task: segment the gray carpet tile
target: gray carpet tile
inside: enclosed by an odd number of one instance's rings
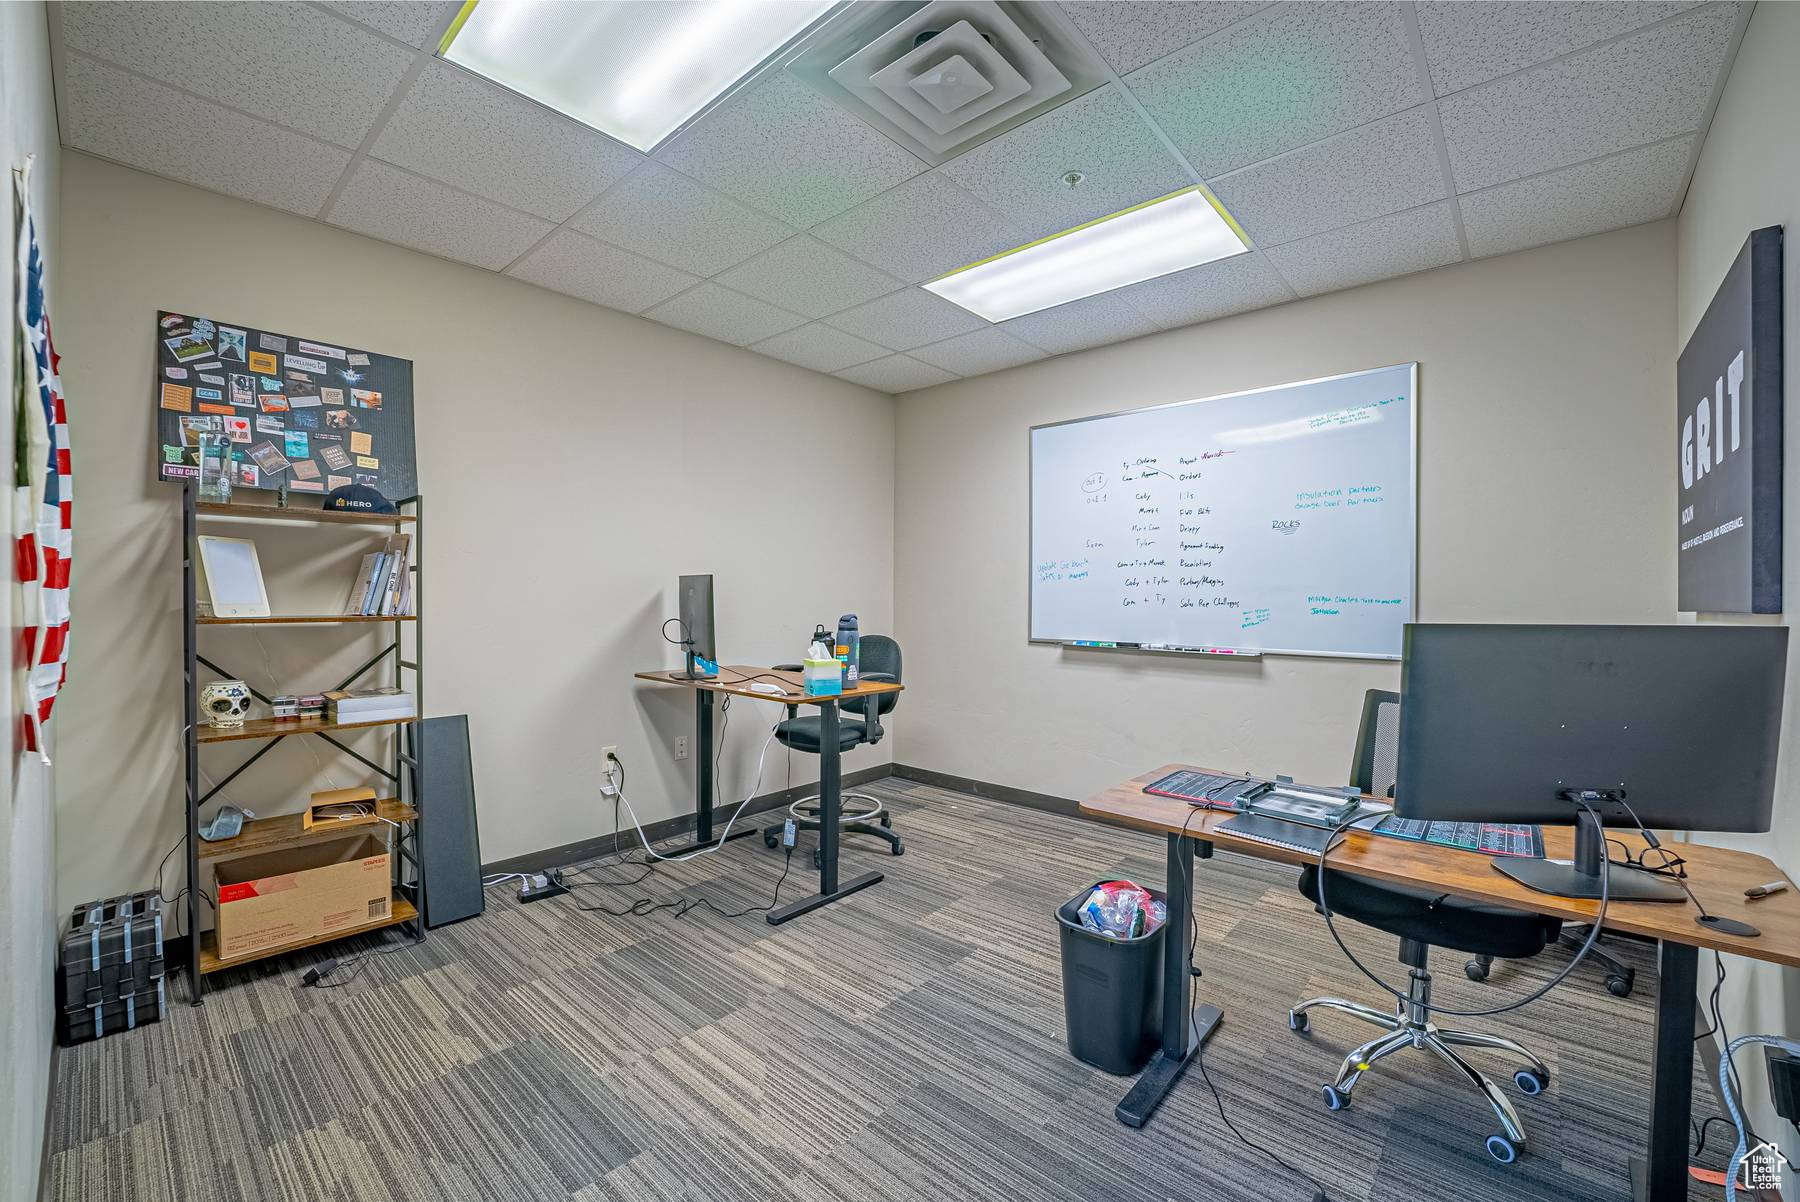
[[[632,865],[597,865],[571,897],[525,906],[496,885],[487,912],[411,946],[393,933],[347,941],[335,954],[376,951],[329,990],[301,989],[298,976],[318,955],[276,959],[215,976],[204,1008],[175,1005],[165,1022],[64,1052],[54,1099],[49,1199],[184,1202],[426,1200],[549,1202],[896,1202],[948,1198],[1041,1202],[1310,1198],[1311,1189],[1230,1136],[1200,1072],[1190,1072],[1145,1130],[1123,1128],[1111,1113],[1129,1085],[1068,1055],[1054,907],[1091,882],[1121,875],[1160,885],[1162,840],[892,778],[864,788],[889,800],[908,850],[897,859],[869,839],[847,839],[845,875],[877,866],[888,878],[875,888],[777,929],[747,909],[770,904],[784,859],[753,840],[645,875]],[[1241,1131],[1322,1180],[1338,1202],[1427,1199],[1625,1202],[1625,1167],[1644,1137],[1655,968],[1649,947],[1612,944],[1639,972],[1635,996],[1615,1000],[1589,965],[1533,1007],[1493,1018],[1440,1021],[1516,1037],[1537,1051],[1554,1073],[1546,1095],[1517,1101],[1532,1141],[1519,1165],[1499,1167],[1482,1150],[1494,1118],[1436,1059],[1402,1051],[1365,1077],[1348,1112],[1325,1112],[1316,1092],[1348,1049],[1373,1033],[1347,1017],[1321,1012],[1308,1038],[1286,1030],[1285,1008],[1306,995],[1336,994],[1383,1006],[1381,991],[1349,966],[1285,868],[1225,855],[1196,865],[1196,995],[1227,1010],[1203,1063]],[[1486,985],[1464,980],[1460,956],[1440,953],[1434,965],[1441,1004],[1485,1007],[1535,987],[1567,961],[1555,950],[1531,962],[1499,965]],[[1392,939],[1345,923],[1347,943],[1388,980],[1404,980]],[[788,901],[817,885],[805,842],[780,890]],[[1711,1090],[1697,1077],[1696,1114],[1713,1113]],[[1513,1066],[1486,1062],[1503,1082]]]

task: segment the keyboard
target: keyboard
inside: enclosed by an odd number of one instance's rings
[[[1435,821],[1400,818],[1391,815],[1372,828],[1373,833],[1499,856],[1543,858],[1542,830],[1534,825]]]
[[[1190,770],[1181,770],[1170,774],[1144,787],[1145,793],[1185,800],[1194,805],[1215,805],[1231,807],[1237,794],[1253,781],[1243,777],[1216,775]]]

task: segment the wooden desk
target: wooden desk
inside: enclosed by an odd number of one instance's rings
[[[1759,855],[1692,843],[1667,843],[1687,861],[1688,885],[1709,912],[1749,923],[1763,931],[1761,937],[1734,937],[1697,924],[1692,903],[1611,903],[1605,928],[1650,938],[1658,944],[1660,978],[1652,1061],[1652,1098],[1648,1158],[1633,1167],[1635,1196],[1642,1202],[1686,1202],[1698,949],[1712,949],[1800,968],[1800,892],[1793,889],[1753,903],[1742,895],[1746,887],[1784,878],[1772,862]],[[1142,1127],[1223,1017],[1217,1006],[1191,1009],[1185,947],[1192,930],[1191,880],[1194,858],[1210,859],[1216,847],[1266,860],[1301,865],[1317,862],[1313,857],[1218,830],[1233,814],[1142,792],[1145,785],[1190,765],[1168,764],[1082,801],[1083,816],[1166,837],[1169,933],[1165,936],[1163,1046],[1115,1112],[1121,1123]],[[1330,867],[1359,876],[1400,884],[1425,885],[1451,895],[1575,921],[1593,921],[1599,904],[1534,892],[1494,869],[1492,856],[1353,831],[1329,854]],[[1545,827],[1546,855],[1568,859],[1573,849],[1573,828]],[[1630,845],[1641,846],[1640,839],[1616,834]]]
[[[841,789],[841,753],[838,743],[839,705],[902,690],[900,683],[864,681],[857,688],[826,697],[805,694],[800,672],[780,672],[767,667],[722,665],[719,676],[708,679],[689,679],[679,669],[636,672],[636,679],[691,688],[695,692],[698,766],[696,785],[696,828],[693,842],[667,854],[679,854],[713,844],[714,772],[713,733],[713,698],[718,694],[784,703],[792,715],[802,705],[817,706],[821,723],[819,796],[820,810],[820,892],[768,912],[767,922],[779,924],[880,882],[884,874],[869,871],[841,883],[838,878]],[[756,834],[753,826],[728,833],[728,840]],[[754,684],[769,684],[781,689],[780,695],[755,689]]]

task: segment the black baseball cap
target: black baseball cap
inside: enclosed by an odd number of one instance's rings
[[[352,484],[340,487],[329,493],[325,499],[324,508],[330,510],[393,514],[397,512],[396,506],[377,490],[365,485]]]

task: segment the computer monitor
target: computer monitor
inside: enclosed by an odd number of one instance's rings
[[[1434,820],[1577,824],[1575,861],[1508,860],[1495,866],[1536,891],[1595,899],[1608,858],[1602,824],[1635,827],[1631,812],[1651,829],[1758,832],[1770,830],[1789,631],[1775,626],[1678,625],[1654,626],[1411,624],[1405,630],[1396,802],[1399,817]],[[1613,867],[1608,893],[1615,900],[1682,900],[1680,886],[1653,873]]]
[[[717,664],[717,654],[714,612],[714,591],[712,574],[682,575],[679,580],[679,619],[686,652],[685,672],[681,674],[685,679],[710,679],[717,673],[697,669],[696,658]]]

